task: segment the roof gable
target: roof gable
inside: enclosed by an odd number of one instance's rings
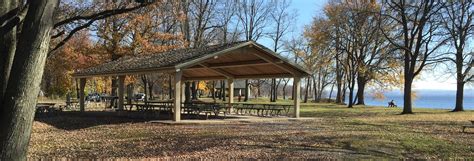
[[[105,75],[124,75],[133,74],[148,73],[166,70],[186,69],[196,65],[200,65],[207,60],[211,59],[218,56],[227,54],[235,50],[241,49],[245,47],[253,47],[253,46],[264,53],[272,57],[276,57],[280,61],[285,63],[287,68],[295,68],[292,70],[307,76],[307,72],[304,69],[297,65],[292,64],[280,56],[262,45],[259,44],[252,41],[241,41],[232,43],[216,45],[212,45],[201,48],[193,48],[179,49],[166,52],[146,55],[134,56],[128,56],[93,67],[79,71],[73,74],[73,76],[78,77],[107,76]],[[211,69],[215,72],[217,70]],[[216,73],[223,74],[218,72]]]

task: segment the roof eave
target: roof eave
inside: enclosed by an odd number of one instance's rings
[[[211,54],[206,55],[200,58],[195,59],[187,62],[185,62],[175,65],[175,69],[182,69],[186,68],[199,64],[199,62],[200,62],[218,55],[232,51],[249,45],[253,43],[250,41],[235,46],[230,48],[225,49],[220,51],[214,52]]]

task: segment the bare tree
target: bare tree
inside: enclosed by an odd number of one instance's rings
[[[474,80],[474,75],[470,72],[474,64],[474,57],[472,51],[467,53],[466,47],[473,33],[474,29],[473,19],[474,13],[474,3],[471,1],[461,1],[457,2],[449,1],[443,9],[443,18],[441,19],[443,24],[443,29],[449,33],[449,44],[453,45],[455,49],[455,53],[450,53],[448,58],[451,62],[455,64],[456,77],[457,83],[456,102],[455,107],[452,111],[463,111],[464,86],[468,82]]]
[[[386,1],[383,5],[382,14],[383,18],[393,23],[396,26],[388,31],[381,27],[382,32],[390,43],[396,48],[402,51],[402,61],[404,64],[404,105],[402,114],[412,114],[412,84],[415,77],[419,75],[422,70],[428,65],[437,63],[441,60],[437,57],[436,52],[446,41],[439,35],[440,19],[440,10],[442,9],[444,4],[436,1],[422,1],[410,2],[401,0],[399,1]]]
[[[284,79],[279,79],[283,81],[282,94],[284,100],[286,100],[287,93],[286,92],[287,87],[289,82],[290,82],[290,79],[288,78],[282,78]]]
[[[293,59],[292,57],[294,63],[297,64],[302,60],[300,59],[303,54],[305,49],[308,49],[303,45],[305,44],[304,40],[305,40],[303,36],[299,36],[297,37],[293,37],[285,42],[285,50],[291,54],[288,55],[293,55]],[[292,95],[291,93],[292,98],[290,99],[295,99],[292,97],[296,96],[294,94],[294,90],[292,90]],[[288,82],[290,81],[288,80],[287,80]]]
[[[275,9],[270,13],[271,21],[273,22],[274,26],[269,33],[268,36],[273,42],[273,51],[277,53],[278,53],[280,48],[282,47],[281,43],[283,43],[283,39],[286,34],[290,31],[292,22],[291,24],[291,19],[292,17],[296,17],[296,12],[290,14],[288,10],[291,2],[290,0],[284,0],[280,1],[274,1],[273,3]],[[276,102],[277,98],[277,81],[274,77],[272,80],[271,78],[270,100],[272,102]]]
[[[217,23],[216,26],[218,26],[217,31],[221,35],[217,35],[217,39],[218,43],[228,43],[237,41],[240,33],[239,34],[238,29],[239,23],[236,16],[238,10],[237,8],[237,4],[235,1],[221,0],[222,1],[218,1],[216,8],[217,8],[216,19]]]
[[[237,16],[239,19],[245,38],[245,40],[250,41],[256,41],[264,35],[264,31],[266,26],[268,22],[268,17],[271,12],[271,3],[269,3],[264,0],[237,0],[237,8],[240,8],[237,12]],[[248,101],[249,96],[249,84],[250,86],[249,80],[245,80],[245,93],[244,102]]]
[[[263,0],[238,0],[237,5],[239,9],[237,15],[241,23],[243,33],[244,31],[245,40],[249,40],[256,41],[260,39],[264,34],[265,28],[269,21],[268,17],[271,13],[272,9],[272,4]]]

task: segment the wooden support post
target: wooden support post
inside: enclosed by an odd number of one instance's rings
[[[229,94],[228,92],[229,96],[228,100],[229,106],[229,112],[232,113],[233,111],[233,105],[231,105],[235,102],[233,101],[234,95],[234,80],[232,79],[228,79],[228,84]]]
[[[118,84],[118,111],[123,111],[124,109],[124,85],[125,77],[126,76],[122,75],[120,77],[119,75]]]
[[[300,77],[294,77],[293,86],[294,94],[293,98],[294,102],[294,113],[293,117],[295,118],[299,118],[300,116],[300,85]]]
[[[180,102],[183,103],[185,102],[185,100],[186,94],[185,96],[186,91],[184,90],[187,90],[186,87],[185,83],[187,83],[183,80],[181,80],[181,93]]]
[[[80,78],[79,81],[79,97],[80,111],[83,112],[85,111],[85,93],[84,93],[86,82],[86,78]]]
[[[175,77],[175,95],[174,106],[174,110],[173,121],[178,122],[181,120],[181,109],[182,85],[182,71],[178,69],[176,72]]]
[[[130,104],[132,103],[133,93],[133,84],[128,84],[127,87],[127,103]]]

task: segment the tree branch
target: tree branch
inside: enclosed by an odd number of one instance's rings
[[[144,3],[137,6],[129,8],[125,8],[106,10],[101,12],[86,16],[77,16],[66,19],[58,22],[54,24],[54,28],[56,28],[69,23],[80,20],[97,20],[99,16],[100,17],[105,18],[116,15],[132,11],[149,5],[153,3]]]
[[[69,40],[71,39],[73,35],[81,30],[86,28],[92,25],[95,21],[113,16],[133,11],[149,5],[153,3],[144,3],[137,6],[129,8],[125,8],[109,10],[103,11],[92,15],[86,16],[76,16],[59,22],[54,25],[55,28],[59,27],[66,24],[71,23],[78,20],[89,20],[88,22],[84,24],[77,27],[70,31],[68,35],[53,48],[49,52],[48,56],[49,58],[52,54],[51,53],[58,49],[62,46]],[[56,38],[59,37],[65,33],[64,31],[52,36],[52,38]]]

